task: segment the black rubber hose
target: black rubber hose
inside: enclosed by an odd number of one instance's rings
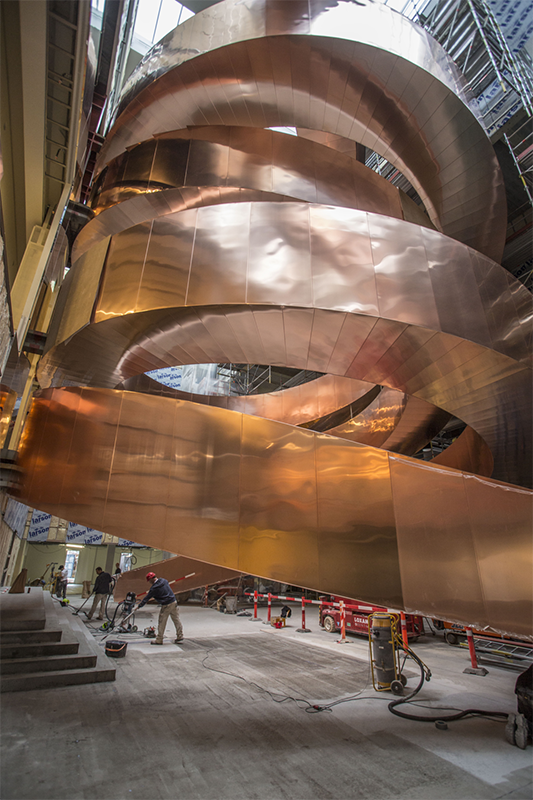
[[[450,715],[444,716],[440,714],[436,716],[424,716],[406,713],[397,709],[397,706],[407,703],[419,692],[423,685],[425,678],[425,671],[423,663],[413,651],[409,650],[408,653],[419,665],[421,674],[420,680],[417,686],[413,692],[407,696],[389,703],[388,708],[392,713],[401,718],[424,722],[451,721],[458,720],[473,715],[478,716],[499,717],[507,719],[508,714],[504,712],[494,712],[475,709],[469,709]]]

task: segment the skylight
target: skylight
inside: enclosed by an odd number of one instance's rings
[[[134,31],[135,37],[151,47],[170,31],[193,15],[191,11],[175,0],[139,0]]]

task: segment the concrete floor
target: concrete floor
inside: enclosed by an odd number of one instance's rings
[[[2,800],[146,800],[240,800],[332,800],[398,798],[407,800],[532,799],[532,744],[524,751],[505,743],[503,722],[478,717],[449,723],[448,730],[437,730],[433,723],[398,719],[386,708],[392,695],[375,693],[370,680],[367,642],[353,636],[346,645],[318,627],[316,607],[305,612],[311,633],[297,633],[300,622],[296,608],[288,628],[279,631],[255,621],[194,606],[180,607],[186,638],[183,644],[154,647],[138,636],[129,636],[126,658],[117,661],[117,682],[2,695]],[[516,712],[514,685],[518,673],[493,666],[485,678],[462,673],[469,664],[467,651],[446,645],[439,636],[426,635],[414,645],[417,652],[434,674],[415,699],[422,704]],[[358,698],[318,713],[305,713],[307,703],[323,705],[359,693]],[[157,609],[145,607],[135,619],[140,631],[156,621]],[[410,688],[419,683],[415,665],[406,668]],[[432,712],[410,706],[414,713]],[[74,607],[82,602],[72,597]]]

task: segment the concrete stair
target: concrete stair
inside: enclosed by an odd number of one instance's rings
[[[0,595],[0,692],[6,692],[110,681],[115,679],[116,671],[110,660],[97,644],[80,620],[67,608],[63,608],[39,588],[32,587],[30,593],[15,595]],[[41,627],[37,629],[36,620]]]

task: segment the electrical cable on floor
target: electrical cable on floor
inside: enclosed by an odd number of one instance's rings
[[[389,710],[394,714],[402,718],[418,721],[437,722],[444,722],[453,721],[470,717],[483,717],[495,721],[506,721],[508,717],[507,712],[489,711],[478,709],[470,709],[462,710],[445,707],[425,706],[418,703],[411,704],[420,707],[425,707],[438,711],[456,710],[457,713],[449,715],[428,716],[409,714],[398,710],[397,706],[408,703],[417,695],[426,680],[430,681],[431,671],[409,647],[405,647],[401,639],[396,642],[405,652],[403,665],[409,657],[416,662],[420,669],[420,682],[410,694],[395,701],[389,702],[388,698],[362,695],[370,683],[370,673],[371,669],[369,663],[366,684],[357,694],[325,704],[313,704],[302,698],[297,698],[279,693],[274,693],[245,678],[235,673],[207,666],[205,662],[212,651],[208,652],[201,662],[206,669],[237,678],[252,686],[268,694],[274,702],[282,703],[289,699],[297,703],[306,703],[303,709],[307,713],[319,713],[323,711],[332,711],[333,707],[345,703],[360,700],[380,700],[387,701]],[[275,698],[273,694],[278,694],[282,696],[281,700]]]
[[[230,676],[241,680],[251,686],[253,686],[269,695],[274,702],[278,703],[282,703],[290,700],[296,703],[305,703],[307,707],[312,707],[312,704],[308,701],[302,698],[295,698],[291,696],[280,693],[274,693],[254,682],[249,680],[238,674],[208,666],[205,663],[214,648],[213,648],[207,652],[200,664],[207,670]],[[275,694],[281,695],[282,699],[276,699]]]
[[[297,704],[304,703],[305,707],[297,706],[307,713],[319,713],[323,711],[331,711],[332,707],[344,703],[362,699],[379,700],[389,700],[385,698],[371,696],[365,697],[360,696],[366,689],[370,682],[370,665],[367,674],[367,681],[364,687],[358,693],[347,698],[342,698],[327,704],[314,704],[302,698],[296,698],[279,692],[272,692],[256,683],[247,679],[240,675],[224,670],[208,666],[205,662],[214,648],[211,648],[202,660],[201,664],[205,669],[236,678],[252,686],[269,695],[273,701],[280,704],[289,700]],[[274,695],[281,696],[282,699],[277,699]]]

